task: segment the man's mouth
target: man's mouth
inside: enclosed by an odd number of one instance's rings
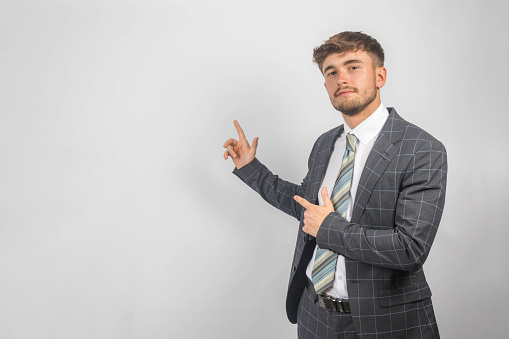
[[[345,89],[343,90],[338,91],[340,92],[336,92],[335,96],[337,97],[347,95],[354,93],[355,93],[355,90],[351,89]]]

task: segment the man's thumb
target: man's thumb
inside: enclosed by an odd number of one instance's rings
[[[328,193],[327,188],[325,185],[322,189],[322,193],[321,191],[323,202],[324,202],[324,206],[328,207],[332,207],[333,209],[333,205],[330,199]]]
[[[252,142],[251,149],[252,152],[256,152],[256,151],[258,144],[259,137],[255,137]]]

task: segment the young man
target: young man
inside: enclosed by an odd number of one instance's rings
[[[332,104],[343,116],[345,123],[323,134],[315,143],[308,160],[308,172],[300,186],[283,180],[268,170],[255,156],[258,142],[256,137],[250,146],[239,124],[234,121],[240,140],[226,140],[224,158],[231,157],[236,168],[233,173],[256,191],[269,203],[301,221],[291,272],[286,305],[288,318],[293,323],[298,323],[298,338],[440,338],[431,301],[431,292],[424,275],[422,266],[426,259],[437,231],[444,207],[447,169],[446,150],[441,143],[425,131],[401,118],[394,108],[385,108],[380,99],[380,91],[386,80],[383,49],[375,39],[360,32],[342,32],[332,37],[314,50],[314,59],[324,76],[326,89]]]

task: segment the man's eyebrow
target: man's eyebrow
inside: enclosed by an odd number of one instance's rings
[[[348,65],[354,63],[362,63],[362,61],[357,59],[351,59],[346,61],[342,64],[344,65]]]
[[[346,61],[342,64],[345,66],[354,63],[362,63],[362,61],[358,59],[351,59]],[[324,74],[329,70],[334,68],[336,67],[332,65],[328,65],[323,71],[323,75]]]
[[[330,65],[326,67],[323,71],[323,73],[326,73],[329,69],[333,69],[335,67],[332,65]]]

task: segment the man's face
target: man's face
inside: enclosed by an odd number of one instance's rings
[[[385,67],[379,67],[375,68],[369,54],[364,51],[358,51],[354,52],[347,52],[343,54],[333,54],[328,56],[322,65],[322,69],[325,80],[325,86],[333,106],[339,111],[346,115],[353,116],[358,114],[363,111],[368,107],[374,111],[379,105],[378,89],[382,87],[385,82]]]

